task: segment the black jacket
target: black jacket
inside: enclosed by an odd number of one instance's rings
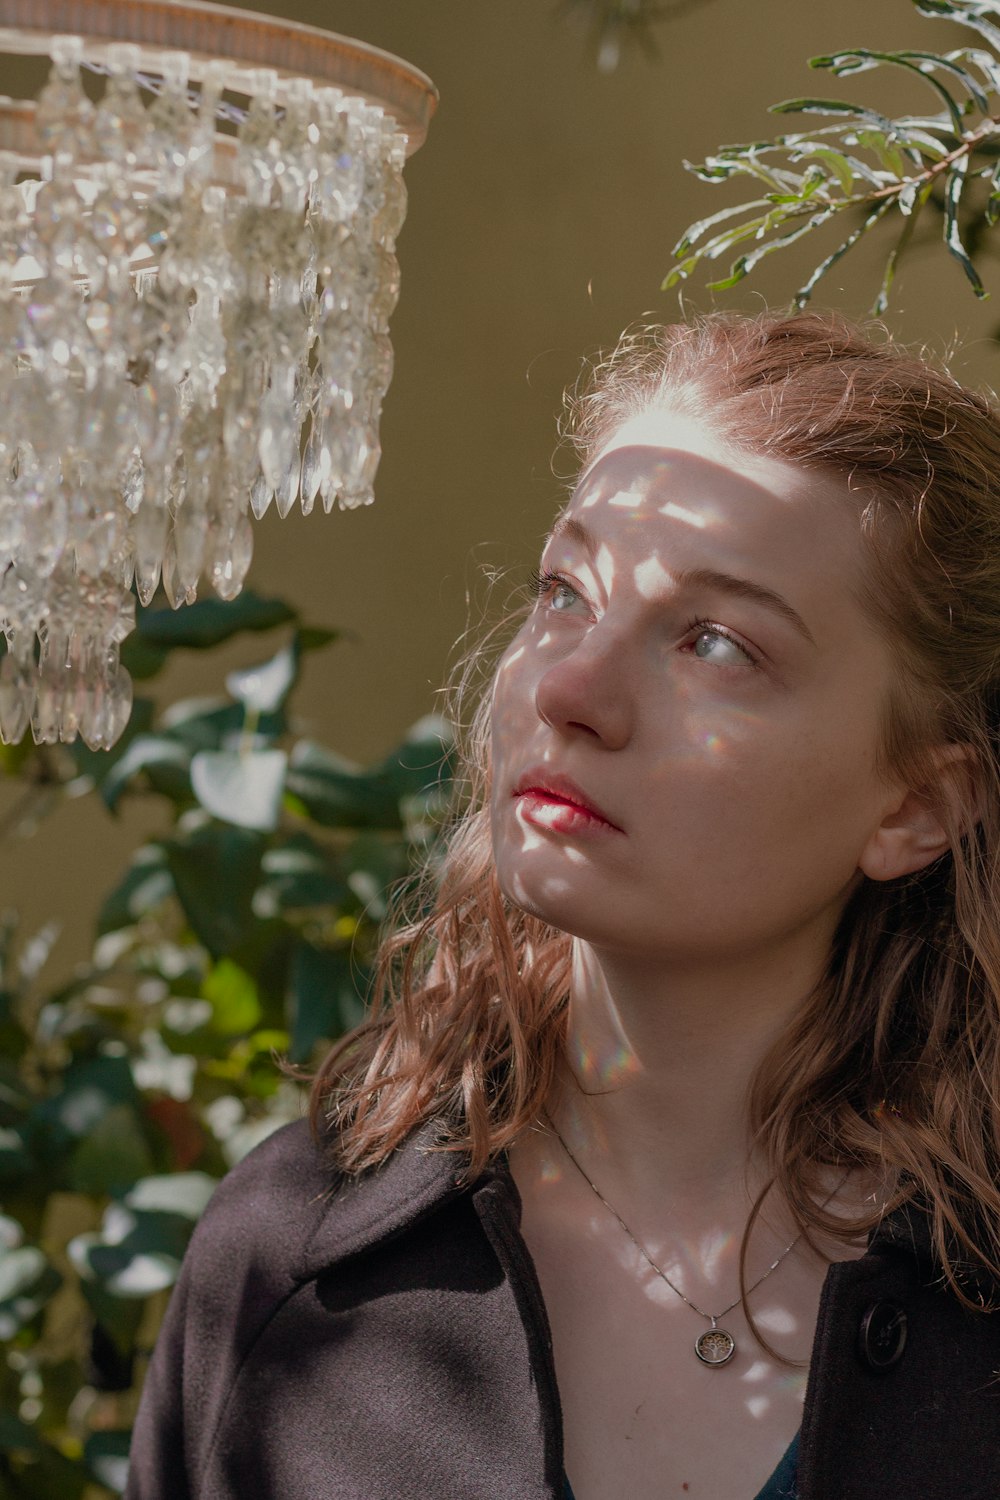
[[[455,1157],[425,1150],[429,1136],[417,1136],[376,1173],[346,1186],[333,1180],[303,1121],[277,1131],[232,1171],[216,1192],[192,1240],[149,1371],[136,1429],[126,1500],[553,1500],[562,1494],[561,1421],[546,1316],[532,1262],[519,1231],[519,1196],[502,1161],[469,1189],[457,1185]],[[822,1295],[802,1427],[799,1469],[800,1500],[1000,1500],[1000,1317],[968,1312],[939,1284],[919,1220],[887,1219],[863,1258],[831,1266]]]

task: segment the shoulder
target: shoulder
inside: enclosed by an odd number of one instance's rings
[[[273,1236],[280,1240],[302,1229],[304,1222],[315,1216],[316,1205],[326,1201],[338,1182],[306,1119],[281,1126],[257,1145],[228,1172],[214,1192],[200,1224],[222,1235],[231,1227],[237,1227],[242,1240],[250,1232],[255,1238]]]
[[[195,1230],[186,1255],[182,1277],[196,1304],[245,1297],[248,1284],[253,1284],[253,1301],[258,1308],[287,1294],[296,1279],[296,1268],[302,1249],[325,1214],[338,1183],[305,1119],[280,1127],[246,1155],[220,1182]]]
[[[346,1257],[360,1253],[399,1232],[460,1191],[454,1158],[434,1149],[435,1127],[417,1132],[377,1168],[357,1178],[345,1178],[334,1170],[323,1142],[315,1138],[306,1119],[281,1127],[252,1150],[219,1184],[194,1234],[188,1254],[198,1278],[219,1279],[227,1287],[250,1275],[275,1297]]]

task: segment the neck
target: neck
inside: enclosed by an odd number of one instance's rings
[[[753,1200],[765,1180],[764,1164],[754,1158],[749,1132],[748,1097],[754,1073],[816,982],[821,966],[807,953],[789,948],[729,964],[671,967],[597,951],[585,943],[575,942],[566,1073],[550,1106],[554,1123],[588,1160],[596,1175],[601,1168],[627,1199],[646,1204],[659,1201],[712,1213],[736,1191],[742,1204]]]

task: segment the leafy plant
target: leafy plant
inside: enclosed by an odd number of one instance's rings
[[[277,1064],[280,1057],[303,1066],[361,1016],[376,933],[390,886],[408,873],[448,800],[449,735],[441,720],[425,719],[383,762],[364,770],[296,732],[287,709],[304,654],[334,640],[335,632],[307,627],[289,605],[244,593],[236,603],[145,610],[127,647],[128,667],[139,680],[154,677],[177,648],[211,650],[238,632],[284,630],[285,640],[260,666],[228,675],[225,696],[177,703],[158,715],[149,699],[139,699],[127,734],[110,755],[84,749],[11,747],[5,769],[25,783],[24,805],[89,785],[113,815],[130,797],[157,797],[166,811],[164,834],[139,849],[103,904],[91,959],[70,983],[52,991],[42,982],[51,931],[24,940],[11,916],[0,927],[0,1494],[65,1500],[121,1491],[139,1375],[193,1226],[223,1171],[270,1130],[301,1113],[300,1089]]]
[[[813,115],[830,122],[763,141],[726,146],[700,164],[684,164],[702,180],[714,184],[749,178],[758,192],[754,199],[726,207],[688,227],[674,248],[675,265],[664,281],[664,289],[678,284],[708,263],[732,258],[727,273],[708,284],[711,290],[729,289],[752,272],[764,258],[839,222],[841,233],[791,299],[794,307],[803,307],[825,275],[877,225],[894,221],[897,226],[872,311],[884,312],[901,259],[912,244],[917,225],[929,209],[940,216],[943,241],[980,298],[988,295],[974,256],[1000,218],[1000,3],[996,0],[912,0],[919,14],[960,24],[973,34],[974,41],[942,53],[915,50],[885,51],[857,48],[811,59],[810,66],[840,78],[886,67],[902,69],[927,90],[934,109],[892,118],[875,109],[827,97],[794,98],[772,106],[773,113]]]

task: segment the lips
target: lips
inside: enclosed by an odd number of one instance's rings
[[[562,832],[581,831],[586,828],[604,828],[619,832],[624,832],[576,783],[564,775],[540,769],[533,769],[524,774],[517,783],[513,796],[525,816],[533,823]]]

